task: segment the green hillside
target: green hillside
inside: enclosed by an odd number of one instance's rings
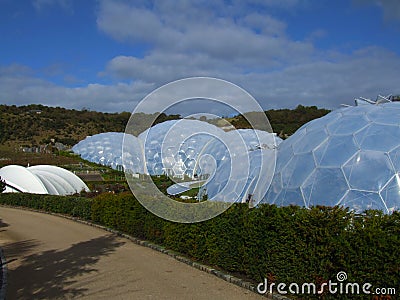
[[[49,107],[41,105],[15,106],[0,105],[0,143],[11,147],[20,146],[30,147],[50,143],[52,139],[56,142],[71,146],[88,136],[104,132],[123,132],[131,114],[127,112],[117,113],[106,113],[84,110],[72,110],[59,107]],[[157,120],[156,123],[171,119],[179,118],[179,115],[174,115],[168,116],[162,113]],[[141,114],[145,118],[154,118],[154,115],[149,115]],[[138,133],[142,132],[143,128],[137,128]]]
[[[299,128],[304,124],[312,120],[323,116],[330,112],[329,110],[325,109],[320,109],[315,106],[306,107],[302,105],[298,105],[295,109],[285,109],[271,110],[265,111],[274,132],[278,133],[279,137],[286,138],[291,135]],[[245,119],[246,113],[243,117],[243,114],[233,118],[227,119],[231,124],[237,128],[251,128],[249,124]]]
[[[49,107],[41,105],[15,106],[0,105],[0,142],[3,146],[7,146],[13,148],[23,146],[30,147],[50,143],[51,140],[71,146],[83,139],[87,136],[109,131],[123,132],[131,114],[127,112],[117,113],[106,113],[84,110],[71,110],[59,107]],[[291,110],[289,109],[269,110],[265,112],[269,119],[272,126],[273,130],[283,137],[293,134],[301,125],[311,120],[322,116],[329,112],[327,109],[319,109],[315,106],[307,107],[300,105],[295,109]],[[230,122],[237,128],[249,128],[248,124],[242,115],[235,117],[226,119]],[[156,123],[171,119],[176,119],[181,117],[178,115],[169,115],[161,114]],[[148,115],[142,114],[140,117],[144,119],[154,117],[154,115]],[[137,133],[141,132],[144,128],[136,128]]]

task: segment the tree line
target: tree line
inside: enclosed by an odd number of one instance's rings
[[[6,142],[24,144],[27,146],[34,146],[48,143],[52,140],[71,146],[72,146],[88,136],[104,132],[124,132],[129,119],[132,114],[128,112],[114,113],[107,113],[92,111],[86,109],[78,110],[59,107],[52,107],[36,104],[23,106],[7,105],[0,105],[0,143],[5,144]],[[327,114],[330,110],[320,109],[315,106],[304,106],[300,105],[293,109],[286,109],[270,110],[264,111],[268,118],[274,131],[284,138],[294,133],[300,126],[309,121]],[[178,114],[174,114],[168,115],[162,112],[156,119],[154,114],[140,114],[136,115],[137,119],[150,120],[155,119],[154,124],[160,123],[169,120],[179,119],[183,117]],[[250,128],[245,115],[240,115],[230,118],[225,119],[237,128]],[[136,135],[145,129],[138,126],[132,130]]]

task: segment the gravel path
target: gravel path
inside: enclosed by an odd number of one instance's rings
[[[103,230],[82,224],[60,217],[23,210],[0,207],[0,244],[7,262],[7,274],[6,299],[69,299],[73,298],[86,299],[223,299],[266,299],[259,295],[177,261],[171,257],[148,248],[137,245],[128,240],[109,233]]]

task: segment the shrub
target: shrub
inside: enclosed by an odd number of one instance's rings
[[[195,259],[237,274],[242,274],[257,284],[267,277],[269,282],[298,283],[322,283],[329,280],[336,281],[336,274],[340,271],[345,271],[348,275],[348,282],[371,283],[373,287],[392,287],[400,291],[400,257],[397,252],[400,246],[400,213],[395,212],[391,215],[386,215],[379,211],[368,211],[363,215],[356,215],[346,209],[335,207],[316,207],[308,209],[293,206],[279,207],[272,205],[261,205],[257,208],[250,210],[246,204],[234,204],[224,213],[210,220],[194,224],[181,224],[163,220],[148,211],[129,193],[114,194],[106,193],[91,199],[73,196],[64,197],[58,196],[22,194],[0,194],[0,203],[46,210],[82,218],[122,231],[139,238],[155,242]],[[353,299],[355,295],[323,295],[319,299]]]

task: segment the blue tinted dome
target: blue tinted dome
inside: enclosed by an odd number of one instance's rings
[[[208,123],[196,120],[181,119],[168,121],[158,124],[148,129],[139,135],[140,140],[144,146],[144,152],[147,170],[150,175],[160,175],[165,173],[172,176],[181,177],[185,176],[193,177],[199,153],[211,139],[224,135],[226,133],[221,129]]]
[[[272,203],[279,205],[298,205],[308,207],[318,205],[333,206],[337,205],[349,207],[357,212],[361,212],[367,209],[379,209],[389,213],[400,208],[400,180],[399,176],[400,168],[400,103],[393,102],[379,105],[367,105],[345,108],[334,111],[323,117],[312,121],[303,126],[289,138],[280,144],[278,151],[277,163],[273,181],[263,202]]]
[[[264,196],[271,181],[276,158],[276,150],[277,146],[282,140],[274,134],[259,130],[245,129],[240,129],[227,132],[224,141],[216,140],[209,143],[202,151],[199,160],[200,174],[210,176],[205,185],[201,189],[199,195],[207,194],[208,199],[215,201],[234,202],[243,202],[251,200],[253,205],[257,204]]]
[[[73,152],[79,154],[82,158],[92,162],[107,166],[109,166],[114,169],[129,169],[136,173],[143,173],[143,156],[139,140],[135,136],[118,132],[109,132],[105,133],[102,133],[87,137],[87,138],[81,141],[72,148]],[[122,146],[124,137],[127,141],[126,145],[132,148],[134,150],[129,152],[131,156],[129,159],[129,165],[124,166],[122,162]]]

